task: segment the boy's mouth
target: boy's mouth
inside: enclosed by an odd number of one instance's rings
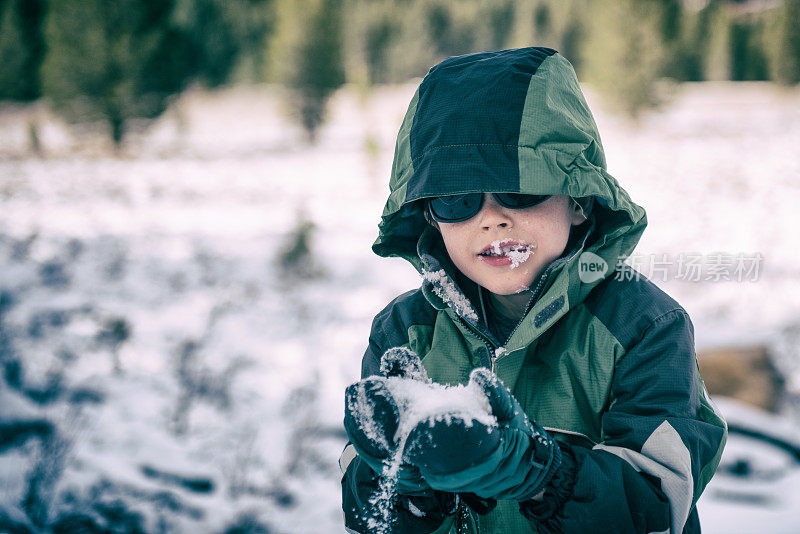
[[[521,243],[508,239],[494,241],[485,247],[479,254],[480,256],[493,257],[507,256],[512,253],[523,253],[534,248],[532,246],[524,243]]]
[[[526,243],[522,243],[509,239],[493,241],[477,255],[484,261],[494,266],[503,266],[510,265],[512,269],[528,259],[535,249],[535,245],[531,245]]]

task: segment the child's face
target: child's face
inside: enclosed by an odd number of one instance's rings
[[[465,221],[453,223],[437,223],[449,256],[457,268],[471,280],[495,294],[504,295],[519,293],[528,289],[534,280],[548,264],[563,254],[572,225],[580,224],[586,219],[567,195],[553,196],[540,204],[522,209],[510,209],[498,204],[493,195],[486,193],[481,211],[473,217]]]

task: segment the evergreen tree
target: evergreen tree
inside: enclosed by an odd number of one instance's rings
[[[311,143],[316,139],[317,130],[324,120],[327,102],[332,92],[344,83],[341,25],[342,0],[311,0],[300,2],[293,0],[277,0],[275,35],[270,44],[270,60],[274,80],[284,85],[289,91],[289,105],[292,113],[304,128]]]
[[[43,51],[41,28],[44,5],[42,0],[0,0],[0,65],[0,100],[32,100],[40,96],[39,69]]]
[[[672,60],[668,62],[666,74],[674,79],[682,81],[702,81],[704,77],[704,63],[708,48],[709,33],[714,13],[713,2],[700,9],[686,9],[682,11],[678,40]]]
[[[496,0],[492,2],[481,2],[476,23],[478,27],[476,32],[477,48],[485,50],[499,50],[507,47],[509,38],[513,28],[515,3],[511,0]]]
[[[634,117],[644,109],[658,105],[657,82],[664,72],[666,52],[665,41],[661,32],[662,6],[654,0],[597,0],[591,3],[589,15],[591,23],[587,39],[584,43],[582,58],[586,76],[602,96],[613,106]]]
[[[784,0],[780,8],[774,12],[767,50],[769,55],[769,65],[770,79],[785,85],[791,85],[800,83],[800,0]]]
[[[176,0],[172,19],[190,43],[192,53],[187,55],[188,69],[196,73],[207,86],[218,86],[226,81],[235,63],[239,50],[239,43],[232,26],[231,12],[240,7],[241,1],[207,0]]]
[[[764,49],[764,31],[763,16],[742,18],[733,23],[731,37],[731,81],[760,81],[769,79]]]
[[[59,0],[50,2],[45,21],[45,35],[47,50],[42,68],[43,94],[51,100],[55,110],[69,120],[77,122],[103,120],[108,123],[113,141],[118,146],[122,143],[129,120],[135,118],[154,118],[164,111],[171,95],[181,90],[191,71],[186,58],[190,51],[187,40],[171,25],[172,1],[158,2],[139,0]]]
[[[543,46],[556,49],[572,63],[576,70],[580,70],[582,57],[580,51],[580,45],[585,30],[584,26],[591,23],[592,19],[587,14],[590,4],[587,0],[522,0],[515,3],[516,8],[514,27],[511,33],[510,43],[511,47],[532,46]]]
[[[412,78],[424,76],[429,69],[445,57],[440,55],[439,47],[434,41],[434,31],[431,27],[432,18],[429,14],[429,2],[425,0],[410,0],[405,4],[394,9],[400,23],[397,38],[393,40],[387,54],[389,61],[389,79],[393,82],[403,82]]]
[[[507,41],[509,47],[516,48],[540,44],[541,35],[537,35],[537,26],[535,23],[535,15],[538,3],[539,4],[538,0],[518,0],[514,5],[514,15],[513,19],[514,23]]]
[[[392,45],[401,35],[402,20],[393,1],[389,0],[347,0],[344,6],[345,17],[348,22],[347,29],[343,36],[346,78],[360,87],[365,89],[376,83],[386,83],[391,80],[392,67],[394,63],[391,53]]]
[[[734,22],[732,14],[728,6],[720,2],[711,2],[709,9],[709,29],[703,59],[703,79],[711,81],[723,81],[731,79],[733,70],[733,32]]]
[[[265,39],[271,28],[271,2],[267,0],[175,0],[172,20],[180,31],[187,39],[190,52],[185,59],[187,69],[206,86],[215,87],[228,82],[241,60],[247,61],[243,76],[253,81],[263,81],[263,71]]]
[[[455,3],[444,0],[427,0],[424,12],[429,39],[433,45],[437,59],[449,56],[466,54],[475,51],[474,45],[475,41],[474,33],[476,28],[482,21],[477,20],[478,7],[476,2],[467,0]]]

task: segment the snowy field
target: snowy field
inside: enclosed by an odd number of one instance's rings
[[[344,388],[357,378],[372,317],[394,296],[419,284],[417,273],[403,261],[380,259],[369,251],[386,194],[395,134],[415,86],[380,89],[366,99],[344,90],[334,99],[331,119],[315,148],[303,147],[299,131],[283,120],[271,89],[238,89],[215,93],[192,92],[148,131],[133,136],[129,152],[114,158],[90,136],[75,137],[41,108],[0,110],[0,372],[0,420],[21,422],[0,439],[0,525],[100,525],[126,532],[342,533],[338,457],[345,440],[341,427]],[[613,174],[648,213],[649,226],[632,262],[686,307],[694,321],[698,347],[763,343],[775,348],[776,364],[788,375],[790,388],[800,392],[800,247],[796,229],[800,187],[800,91],[779,91],[761,84],[719,85],[686,85],[665,110],[645,116],[636,127],[601,111],[601,102],[591,99]],[[740,508],[765,532],[800,531],[758,500],[742,502]],[[707,533],[733,532],[728,507],[701,502],[701,520]],[[305,224],[312,224],[310,255],[288,255],[292,233]],[[25,156],[30,117],[37,117],[45,158]],[[800,486],[773,486],[799,502]],[[689,259],[700,270],[686,271]]]

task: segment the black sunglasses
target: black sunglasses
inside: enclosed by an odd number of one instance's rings
[[[476,216],[484,204],[484,193],[466,193],[457,195],[442,196],[427,199],[428,209],[433,219],[439,222],[451,223],[464,221]],[[522,209],[537,205],[548,199],[552,195],[537,195],[514,193],[492,193],[496,201],[502,206],[509,209]]]

